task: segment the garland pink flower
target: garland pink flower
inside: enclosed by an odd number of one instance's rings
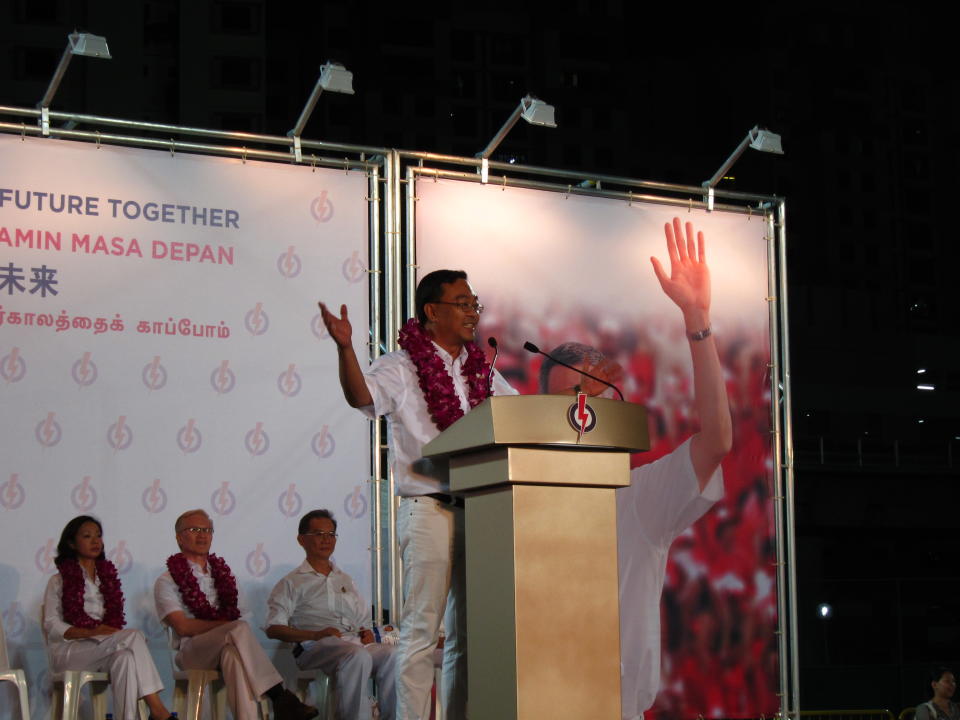
[[[96,559],[96,575],[100,581],[99,589],[103,598],[105,611],[102,619],[94,619],[84,610],[84,591],[85,583],[84,570],[75,558],[59,560],[57,566],[62,579],[61,605],[64,620],[73,626],[85,629],[93,629],[102,624],[121,630],[125,625],[124,600],[121,583],[115,565],[107,559]]]
[[[214,554],[208,555],[207,560],[218,598],[218,605],[215,609],[207,599],[191,569],[189,562],[181,552],[167,558],[167,567],[178,588],[184,603],[196,619],[207,620],[237,620],[240,616],[238,605],[238,592],[235,578],[226,562]]]
[[[458,420],[464,414],[451,377],[431,338],[419,321],[414,318],[407,321],[399,333],[398,344],[407,353],[417,370],[419,384],[433,422],[442,431]],[[465,346],[468,357],[463,364],[461,372],[468,385],[468,402],[471,408],[475,407],[491,395],[488,379],[490,374],[490,366],[482,350],[476,343],[468,342]]]

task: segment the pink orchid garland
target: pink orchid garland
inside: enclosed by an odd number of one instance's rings
[[[464,415],[451,377],[431,338],[417,319],[411,318],[399,332],[398,344],[407,353],[417,370],[419,385],[425,399],[431,419],[442,432]],[[471,409],[491,395],[488,379],[490,372],[490,366],[481,348],[475,342],[469,342],[465,344],[468,359],[463,363],[461,372],[468,385],[468,402]]]
[[[196,619],[209,620],[237,620],[240,616],[238,605],[238,592],[235,578],[226,562],[214,554],[210,554],[207,558],[218,599],[218,605],[215,609],[207,599],[206,595],[202,592],[185,556],[181,552],[167,558],[167,567],[179,590],[184,603]]]
[[[57,567],[62,579],[61,605],[64,620],[71,625],[79,628],[92,629],[102,624],[121,630],[125,626],[124,601],[121,584],[115,565],[107,559],[96,559],[96,575],[100,581],[99,589],[103,598],[105,611],[102,619],[94,619],[84,610],[84,588],[85,584],[84,571],[76,559],[70,558],[57,562]]]

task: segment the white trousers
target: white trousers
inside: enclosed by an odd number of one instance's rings
[[[227,689],[229,705],[235,720],[258,720],[258,700],[265,691],[282,682],[282,678],[273,665],[246,622],[237,620],[219,626],[202,634],[180,639],[180,649],[176,657],[177,664],[183,669],[220,669]]]
[[[301,670],[320,669],[328,675],[336,678],[338,701],[337,720],[368,720],[372,717],[370,700],[367,690],[368,681],[372,673],[376,680],[381,720],[394,720],[396,713],[396,657],[395,646],[376,643],[362,645],[335,637],[326,637],[314,643],[295,660]]]
[[[114,717],[118,720],[139,720],[137,701],[146,695],[156,693],[164,688],[142,633],[134,629],[123,629],[113,634],[96,639],[80,639],[63,641],[51,649],[51,671],[56,672],[76,670],[108,672],[114,701]]]
[[[427,497],[401,498],[398,525],[403,571],[403,606],[400,625],[397,698],[399,720],[428,720],[430,715],[430,693],[433,682],[433,651],[438,640],[441,617],[445,624],[445,635],[442,692],[446,720],[465,720],[467,703],[464,526],[464,511]]]

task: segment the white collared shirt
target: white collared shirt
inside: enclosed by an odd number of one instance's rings
[[[371,628],[371,610],[357,590],[350,576],[334,565],[328,576],[315,570],[306,559],[302,564],[279,581],[270,594],[264,629],[272,625],[280,625],[306,630],[322,630],[331,626],[342,632],[356,632],[361,628]]]
[[[622,715],[625,720],[639,718],[654,702],[659,689],[661,660],[660,601],[664,585],[668,555],[672,542],[723,497],[722,469],[718,467],[702,491],[691,460],[688,440],[668,454],[653,463],[631,470],[631,485],[616,490],[620,611]]]
[[[420,387],[416,367],[404,350],[398,350],[378,358],[365,373],[365,379],[374,404],[360,409],[370,418],[385,415],[388,421],[390,460],[395,477],[398,496],[415,496],[449,491],[449,482],[445,468],[438,468],[430,461],[422,457],[422,447],[441,432],[432,420]],[[469,412],[468,387],[462,372],[463,363],[467,360],[468,354],[465,346],[456,359],[434,342],[435,348],[453,382],[454,387],[464,413]],[[493,377],[494,395],[513,395],[517,393],[496,370]]]
[[[44,629],[48,643],[55,644],[66,641],[63,634],[73,626],[64,620],[62,609],[62,594],[63,580],[61,575],[57,573],[51,577],[48,582],[43,601]],[[99,575],[93,580],[87,575],[86,571],[82,571],[84,579],[83,606],[84,612],[93,619],[98,621],[102,620],[105,613],[105,606],[100,587]]]

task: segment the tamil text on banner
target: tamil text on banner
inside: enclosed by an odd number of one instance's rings
[[[370,588],[369,423],[343,402],[337,378],[336,355],[320,321],[316,300],[324,295],[341,299],[362,319],[368,307],[368,196],[366,174],[0,135],[0,387],[2,454],[0,501],[4,541],[0,546],[0,605],[14,662],[27,667],[36,688],[45,667],[38,628],[39,601],[51,572],[60,530],[73,515],[92,514],[104,523],[106,553],[121,572],[129,622],[162,646],[163,634],[153,609],[152,589],[168,555],[176,551],[173,522],[184,509],[203,508],[217,527],[213,549],[231,564],[256,624],[263,621],[267,592],[304,557],[296,539],[298,517],[314,507],[330,508],[341,524],[337,560],[362,588]],[[366,352],[365,337],[358,337],[358,355]]]

